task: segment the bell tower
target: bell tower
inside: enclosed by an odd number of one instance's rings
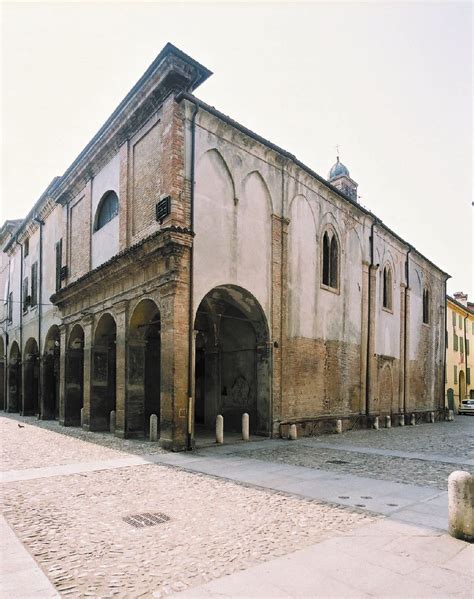
[[[328,179],[331,184],[349,198],[357,203],[358,200],[357,191],[358,185],[351,177],[350,179],[349,171],[346,166],[341,163],[337,155],[336,163],[332,167],[329,173]]]

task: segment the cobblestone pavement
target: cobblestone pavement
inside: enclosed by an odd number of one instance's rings
[[[328,435],[310,438],[303,438],[295,442],[273,444],[253,449],[249,446],[244,449],[237,448],[228,453],[232,455],[283,463],[356,475],[396,482],[413,484],[446,490],[448,476],[454,470],[473,470],[469,465],[444,463],[436,460],[436,456],[471,459],[474,455],[474,418],[467,416],[459,416],[454,423],[448,422],[382,429],[378,431],[369,430],[353,431],[337,435]],[[371,455],[363,452],[364,448],[377,449],[387,452],[394,451],[413,452],[413,458],[403,458],[390,455]],[[428,457],[433,456],[431,461],[416,458],[421,452]],[[353,451],[347,451],[337,446],[350,445]]]
[[[414,426],[407,426],[403,427],[395,426],[389,429],[381,428],[377,431],[366,429],[351,431],[338,435],[328,435],[312,438],[317,442],[332,443],[336,445],[343,442],[362,446],[382,449],[441,454],[454,457],[474,457],[474,416],[456,416],[454,422],[437,422],[433,424],[426,423]]]
[[[2,487],[2,510],[9,523],[63,597],[157,597],[188,588],[314,544],[323,539],[372,521],[374,517],[353,510],[250,487],[174,468],[151,464],[139,466],[6,483]],[[104,459],[109,459],[111,450],[36,427],[19,428],[16,420],[1,418],[16,451],[9,455],[10,468],[31,467],[34,462],[32,454],[37,453],[41,467],[48,454],[54,460],[91,461],[97,458],[97,450]],[[122,520],[125,516],[159,511],[169,517],[169,521],[147,528],[135,528]]]
[[[35,417],[24,417],[17,414],[6,414],[0,418],[0,429],[1,441],[0,454],[1,458],[0,471],[59,465],[80,462],[111,459],[124,456],[124,452],[139,455],[165,452],[156,444],[144,439],[125,440],[116,437],[110,433],[94,432],[85,431],[79,427],[63,427],[56,421],[40,421]]]

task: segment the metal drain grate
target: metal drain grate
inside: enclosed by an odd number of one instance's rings
[[[136,528],[140,528],[149,527],[169,521],[170,518],[164,514],[160,513],[143,513],[141,514],[136,514],[128,516],[123,518],[123,521],[127,523]]]
[[[326,460],[326,463],[337,464],[348,464],[349,462],[343,460],[335,459],[333,460]]]

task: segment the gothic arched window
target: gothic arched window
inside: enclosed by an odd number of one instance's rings
[[[385,266],[383,272],[383,307],[389,310],[392,310],[392,274],[391,270],[389,266]]]
[[[107,191],[101,199],[98,205],[95,221],[94,231],[98,231],[114,218],[118,214],[119,208],[118,199],[117,194],[113,191]]]
[[[424,287],[423,294],[423,323],[428,324],[429,324],[430,318],[430,294],[428,289]]]
[[[338,289],[338,282],[339,248],[336,236],[331,230],[326,230],[323,235],[322,250],[322,284],[333,289]]]

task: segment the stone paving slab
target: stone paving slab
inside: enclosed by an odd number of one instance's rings
[[[242,462],[232,462],[232,458],[225,454],[208,453],[198,458],[194,455],[182,453],[177,455],[144,456],[155,463],[171,463],[187,470],[216,476],[241,483],[253,485],[293,494],[334,504],[338,504],[379,514],[390,515],[399,519],[421,524],[431,523],[432,527],[447,530],[447,492],[416,485],[411,485],[310,468],[279,463],[273,463],[249,458]]]
[[[39,478],[47,478],[55,476],[63,476],[73,474],[128,467],[147,464],[149,462],[137,456],[127,456],[110,460],[76,463],[57,466],[19,470],[10,470],[6,472],[0,472],[0,483],[8,483],[20,481],[31,480]]]
[[[474,547],[462,541],[416,526],[412,526],[387,520],[380,520],[374,523],[364,525],[344,535],[325,540],[318,544],[246,570],[175,595],[176,599],[225,598],[299,598],[320,597],[337,599],[366,597],[415,599],[427,597],[471,599],[473,591],[473,573]]]
[[[0,572],[1,581],[0,590],[0,596],[9,599],[43,599],[58,598],[59,594],[17,537],[2,515],[0,518],[0,527],[1,549]]]

